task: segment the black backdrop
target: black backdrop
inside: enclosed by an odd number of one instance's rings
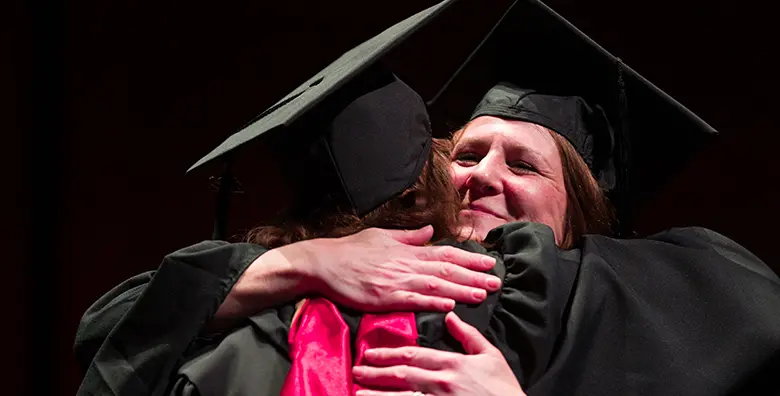
[[[81,313],[101,294],[131,274],[155,268],[164,254],[210,236],[213,198],[202,179],[182,177],[184,170],[209,149],[347,49],[434,1],[363,2],[348,0],[333,2],[290,0],[282,2],[87,1],[21,0],[3,5],[0,72],[3,188],[5,267],[10,274],[2,291],[8,319],[3,327],[9,353],[3,366],[8,394],[73,394],[81,379],[72,359],[72,340]],[[778,271],[780,255],[773,245],[780,216],[777,176],[776,121],[777,61],[770,58],[779,37],[767,5],[707,0],[639,3],[614,0],[571,1],[551,0],[547,3],[623,60],[720,130],[725,137],[668,186],[664,194],[642,210],[641,230],[650,232],[673,225],[700,225],[713,228],[744,244]],[[464,33],[499,15],[508,0],[483,1],[458,21]],[[416,45],[403,59],[423,58],[442,49]]]

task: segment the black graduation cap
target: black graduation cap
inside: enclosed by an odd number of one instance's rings
[[[665,182],[691,159],[696,151],[718,133],[713,128],[607,51],[539,0],[516,0],[483,40],[429,104],[435,129],[445,126],[451,130],[480,115],[491,115],[528,121],[543,125],[566,137],[583,157],[602,187],[609,192],[618,212],[620,234],[629,235],[632,214],[641,200],[658,192]]]
[[[363,215],[407,188],[418,178],[431,147],[431,130],[425,103],[417,93],[394,76],[381,62],[381,57],[453,2],[446,0],[412,16],[347,52],[263,113],[192,166],[187,173],[219,160],[228,165],[218,184],[217,211],[213,239],[224,239],[229,196],[236,187],[236,182],[231,173],[232,156],[240,147],[243,151],[249,143],[264,138],[266,143],[274,141],[311,148],[304,156],[310,171],[308,182],[317,185],[311,190],[327,196],[341,208]]]

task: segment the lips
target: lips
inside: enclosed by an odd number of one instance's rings
[[[488,208],[482,205],[471,203],[472,204],[468,204],[467,208],[472,211],[479,212],[491,215],[495,217],[503,219],[504,217],[500,215]]]

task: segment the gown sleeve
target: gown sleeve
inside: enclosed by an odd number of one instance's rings
[[[578,267],[576,263],[560,259],[553,232],[548,226],[532,223],[512,223],[493,230],[486,240],[498,249],[506,268],[502,287],[490,320],[490,332],[495,344],[502,352],[512,368],[520,384],[524,389],[535,383],[545,371],[551,361],[557,338],[561,330],[564,315]]]
[[[74,347],[75,356],[82,373],[87,371],[93,359],[110,332],[129,310],[153,278],[155,271],[150,271],[135,276],[123,282],[104,295],[89,307],[82,317],[75,336]]]
[[[156,271],[131,278],[97,301],[85,314],[80,324],[75,343],[75,354],[86,371],[78,395],[161,395],[167,387],[168,379],[182,355],[199,334],[206,322],[216,311],[244,270],[266,250],[262,247],[250,244],[232,244],[216,241],[206,241],[177,251],[165,257]]]
[[[544,225],[532,223],[511,223],[492,230],[485,241],[486,248],[473,242],[455,243],[451,245],[470,251],[489,255],[497,259],[497,264],[490,272],[503,280],[502,289],[489,294],[484,302],[475,305],[457,304],[454,310],[463,320],[476,328],[495,346],[500,350],[521,385],[524,389],[535,382],[545,371],[551,360],[577,270],[577,262],[563,260],[559,257],[552,230]],[[461,345],[447,332],[442,313],[417,313],[419,341],[421,346],[463,353]]]
[[[580,251],[561,252],[561,257],[581,262],[556,355],[541,379],[526,392],[530,395],[692,395],[754,395],[777,394],[780,369],[780,280],[760,259],[735,242],[713,231],[702,228],[680,228],[666,231],[645,239],[619,240],[598,236],[588,236]]]

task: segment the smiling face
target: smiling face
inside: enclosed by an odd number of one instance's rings
[[[558,244],[563,239],[566,219],[567,197],[560,156],[556,143],[548,129],[528,122],[504,120],[496,117],[482,116],[469,123],[456,139],[452,157],[451,172],[453,180],[465,207],[459,214],[460,236],[468,236],[472,239],[483,240],[490,230],[508,222],[525,221],[545,224],[553,229]]]

